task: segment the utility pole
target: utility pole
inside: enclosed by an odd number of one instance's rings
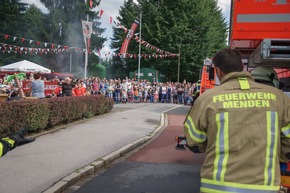
[[[141,32],[142,26],[141,28],[142,22],[142,12],[140,12],[140,31],[139,46],[139,50],[138,65],[138,82],[140,79],[140,69],[141,55]]]
[[[181,59],[181,46],[185,36],[186,35],[190,32],[194,31],[197,29],[192,29],[190,30],[185,32],[183,36],[181,37],[179,45],[178,60],[178,68],[177,81],[179,84],[180,74],[180,67],[181,63],[180,65]]]
[[[71,74],[72,62],[72,51],[70,49],[70,72]]]
[[[84,72],[85,70],[84,74],[84,78],[85,80],[87,76],[87,72],[88,58],[88,46],[87,37],[85,40],[86,49],[85,54],[85,68]],[[89,20],[89,14],[87,14],[87,23]]]
[[[178,61],[178,67],[177,82],[179,83],[180,70],[180,66],[181,52],[181,46],[183,39],[183,37],[182,37],[179,44],[179,48]]]
[[[178,61],[178,68],[177,81],[179,84],[179,80],[180,68],[180,46],[179,44],[179,48]]]

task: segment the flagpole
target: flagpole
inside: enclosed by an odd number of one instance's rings
[[[70,75],[71,73],[72,61],[72,51],[70,51]]]
[[[87,72],[88,58],[88,41],[87,43],[88,38],[85,38],[86,43],[85,41],[86,48],[85,55],[85,67],[84,74],[84,78],[85,80],[87,76]],[[87,14],[87,23],[89,20],[89,14]]]
[[[140,79],[140,69],[141,55],[141,31],[142,27],[141,29],[142,21],[142,10],[140,13],[140,31],[139,46],[139,51],[138,66],[138,82]]]

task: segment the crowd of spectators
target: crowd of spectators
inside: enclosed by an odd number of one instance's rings
[[[56,77],[56,78],[49,80],[42,78],[44,82],[48,81],[52,81],[57,82],[58,86],[54,90],[53,92],[45,97],[59,97],[74,96],[97,95],[104,95],[114,99],[115,103],[166,103],[187,104],[191,104],[193,99],[195,84],[185,81],[185,79],[182,83],[174,82],[151,82],[147,80],[139,80],[126,78],[121,80],[122,79],[102,79],[98,77],[92,77],[85,79],[72,79],[68,77],[64,79],[60,79]],[[33,76],[31,76],[26,78],[32,82],[36,80],[34,80]],[[6,80],[0,79],[0,84],[4,85]],[[13,88],[13,83],[5,83],[11,88]]]

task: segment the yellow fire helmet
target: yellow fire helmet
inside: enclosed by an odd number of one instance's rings
[[[259,67],[255,67],[251,72],[251,73],[254,78],[256,82],[258,82],[272,86],[276,86],[274,87],[279,88],[279,83],[277,74],[272,68],[268,67],[258,66]]]

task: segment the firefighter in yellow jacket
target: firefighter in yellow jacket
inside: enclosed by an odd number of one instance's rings
[[[22,128],[18,131],[18,132],[8,137],[2,138],[0,140],[0,157],[4,156],[7,152],[13,149],[18,146],[26,144],[34,141],[36,139],[34,138],[25,138],[24,136],[26,133],[26,129]]]
[[[201,184],[200,191],[211,193],[221,192],[234,193],[276,193],[280,187],[280,172],[279,159],[286,160],[290,160],[290,98],[286,95],[276,88],[255,82],[249,71],[244,73],[240,53],[234,50],[228,49],[224,49],[215,54],[213,60],[221,85],[205,92],[198,98],[188,115],[184,123],[184,130],[188,145],[191,150],[196,153],[201,153],[205,152],[205,159],[201,169]]]

